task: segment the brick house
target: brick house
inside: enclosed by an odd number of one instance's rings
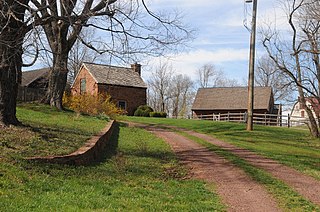
[[[219,87],[217,88],[203,88],[199,89],[196,95],[194,103],[192,107],[193,116],[196,117],[200,115],[206,115],[230,113],[244,113],[247,111],[248,95],[248,87]],[[254,92],[254,113],[265,114],[263,113],[273,114],[277,114],[280,112],[278,108],[274,103],[273,93],[271,87],[255,87]]]
[[[85,93],[93,95],[97,94],[106,93],[110,95],[113,102],[117,104],[118,107],[123,109],[127,111],[128,115],[133,115],[137,107],[141,105],[145,105],[147,101],[146,98],[146,94],[147,86],[144,82],[141,77],[141,65],[136,63],[131,65],[131,68],[113,66],[89,63],[83,63],[72,85],[71,90],[72,95],[80,95]]]

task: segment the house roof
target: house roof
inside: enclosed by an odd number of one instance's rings
[[[248,87],[225,87],[223,88],[202,88],[198,90],[192,109],[193,110],[232,110],[247,109],[248,99]],[[265,109],[269,110],[270,100],[271,102],[272,91],[271,87],[255,87],[254,92],[254,109]]]
[[[320,113],[320,104],[318,99],[314,97],[308,97],[307,96],[306,101],[309,101],[312,106],[312,108],[316,113]]]
[[[122,67],[118,67],[114,66],[97,64],[89,63],[84,63],[84,65],[89,72],[93,77],[98,84],[105,84],[116,85],[134,87],[147,88],[147,86],[139,74],[140,73],[135,72],[130,68]]]
[[[22,77],[21,86],[27,86],[29,85],[36,80],[40,78],[48,75],[50,70],[50,68],[41,68],[43,69],[39,69],[30,71],[26,71],[22,72]]]

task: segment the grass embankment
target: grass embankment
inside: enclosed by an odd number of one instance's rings
[[[12,127],[5,130],[0,130],[0,138],[2,153],[10,157],[18,157],[56,155],[68,154],[76,150],[89,138],[103,129],[107,121],[106,119],[94,117],[77,115],[74,113],[69,111],[60,112],[44,105],[38,104],[24,104],[17,108],[17,118],[27,127]]]
[[[0,211],[7,211],[215,211],[213,210],[224,211],[225,209],[216,195],[208,190],[203,182],[186,179],[186,171],[177,161],[169,146],[160,139],[142,129],[130,128],[121,125],[111,139],[105,160],[98,164],[90,166],[83,166],[77,167],[64,165],[32,163],[22,160],[20,156],[28,156],[32,153],[41,152],[45,149],[51,153],[56,146],[69,146],[65,142],[71,141],[66,138],[75,136],[86,137],[93,133],[94,129],[99,130],[105,122],[99,119],[90,117],[76,117],[74,113],[67,112],[61,113],[42,106],[25,108],[18,108],[18,117],[25,124],[33,126],[27,130],[23,128],[2,129],[1,134],[6,136],[6,141],[1,144],[0,185]],[[90,121],[101,122],[96,128],[89,124]],[[19,139],[27,134],[28,139]],[[76,119],[76,123],[70,123],[72,119]],[[84,122],[84,126],[77,122]],[[58,145],[54,142],[62,143]],[[53,135],[56,139],[52,140]],[[34,148],[38,150],[29,150]]]
[[[147,118],[125,117],[122,118],[130,121],[146,123],[152,124],[169,125],[193,130],[211,135],[217,138],[231,143],[235,145],[258,153],[292,167],[319,180],[320,180],[320,139],[314,139],[310,137],[308,131],[290,128],[255,126],[253,131],[246,131],[244,124],[231,123],[193,120],[183,120],[167,119]]]

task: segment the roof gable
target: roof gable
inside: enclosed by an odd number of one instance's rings
[[[49,75],[50,68],[41,68],[43,69],[39,69],[30,71],[23,71],[22,73],[22,77],[21,86],[28,86],[33,82],[38,79],[42,77],[45,77]]]
[[[112,66],[108,65],[103,65],[88,63],[84,63],[85,67],[95,80],[98,84],[105,84],[116,85],[134,87],[147,88],[147,86],[144,82],[139,74],[135,72],[130,68]]]
[[[226,88],[202,88],[198,90],[192,109],[193,110],[232,110],[247,109],[248,99],[248,91],[247,87],[230,87]],[[265,109],[269,110],[270,105],[270,101],[272,101],[272,91],[271,87],[255,87],[254,92],[254,109]]]

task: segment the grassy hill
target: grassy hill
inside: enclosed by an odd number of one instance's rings
[[[103,162],[89,166],[75,166],[33,163],[26,161],[23,157],[38,155],[54,155],[70,153],[83,144],[88,138],[102,129],[108,120],[104,117],[80,116],[70,111],[60,112],[43,105],[31,104],[27,104],[17,107],[18,117],[26,127],[13,127],[0,130],[0,211],[225,211],[226,209],[215,192],[215,185],[189,179],[185,168],[181,166],[167,144],[147,131],[137,128],[130,128],[121,123],[111,140]],[[146,123],[156,125],[169,125],[186,128],[212,135],[218,138],[274,159],[297,169],[320,180],[320,141],[310,138],[307,131],[303,130],[272,127],[256,126],[253,132],[246,131],[243,124],[190,120],[182,120],[151,118],[121,117],[122,120]],[[249,173],[252,178],[268,187],[269,191],[275,196],[285,210],[310,211],[316,211],[316,206],[309,203],[281,182],[277,181],[267,174],[226,152],[221,152],[221,155]],[[202,144],[215,151],[222,151],[210,145]]]
[[[1,152],[0,159],[0,211],[149,211],[224,211],[225,207],[220,202],[219,198],[214,192],[214,185],[206,185],[204,182],[188,179],[187,172],[178,162],[167,144],[153,135],[141,129],[129,128],[122,124],[119,125],[119,130],[115,132],[111,140],[103,162],[89,166],[75,166],[33,163],[25,161],[23,157],[35,155],[47,155],[67,153],[74,150],[89,137],[104,127],[106,120],[87,116],[78,116],[71,112],[58,112],[46,106],[30,104],[18,107],[18,118],[29,128],[14,127],[6,129],[0,129]]]

